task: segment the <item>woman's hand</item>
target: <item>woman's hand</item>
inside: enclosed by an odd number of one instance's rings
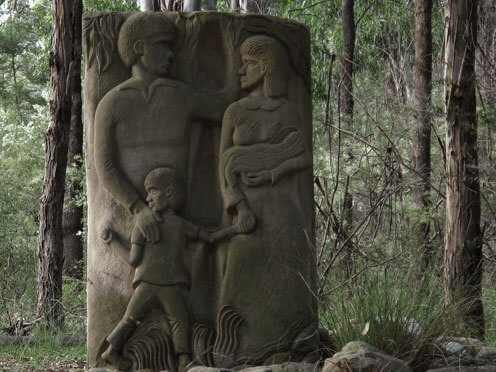
[[[248,206],[244,200],[239,203],[237,207],[238,217],[238,232],[245,234],[250,232],[254,230],[256,225],[256,217],[252,210]]]
[[[241,173],[241,179],[244,184],[250,187],[261,185],[265,183],[272,182],[272,176],[271,171],[265,170],[257,172],[255,172]]]

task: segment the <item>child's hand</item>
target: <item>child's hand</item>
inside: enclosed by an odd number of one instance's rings
[[[103,228],[103,229],[100,234],[100,237],[104,242],[105,243],[109,245],[113,238],[113,231],[108,227]]]

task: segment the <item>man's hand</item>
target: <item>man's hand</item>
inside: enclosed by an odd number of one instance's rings
[[[147,240],[151,242],[156,242],[160,240],[160,234],[159,225],[157,219],[155,218],[154,213],[148,206],[144,205],[135,215],[137,224],[142,233]]]

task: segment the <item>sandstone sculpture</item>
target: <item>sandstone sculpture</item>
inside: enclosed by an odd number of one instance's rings
[[[272,17],[211,13],[143,13],[129,14],[96,12],[86,14],[83,22],[85,55],[85,119],[87,140],[88,218],[88,366],[125,370],[140,369],[182,371],[194,364],[229,368],[296,361],[314,361],[317,356],[317,308],[314,296],[316,273],[313,244],[310,69],[308,30],[300,24]]]

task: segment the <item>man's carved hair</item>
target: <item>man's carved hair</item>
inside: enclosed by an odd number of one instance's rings
[[[270,97],[276,97],[285,96],[287,89],[288,75],[290,71],[290,67],[287,53],[281,43],[274,38],[263,35],[258,35],[249,38],[244,41],[241,47],[241,53],[258,59],[261,64],[266,68],[266,73],[264,79],[264,85],[263,87],[265,96]]]
[[[168,167],[159,167],[149,172],[145,179],[144,183],[145,189],[155,188],[160,190],[165,193],[169,189],[172,193],[168,196],[171,208],[177,212],[181,210],[185,201],[184,184],[181,175],[173,169]]]
[[[118,48],[119,54],[125,66],[129,68],[136,63],[137,56],[134,50],[134,45],[137,40],[148,38],[161,32],[172,40],[175,30],[174,24],[162,14],[157,12],[138,12],[127,19],[120,30],[118,40]]]

